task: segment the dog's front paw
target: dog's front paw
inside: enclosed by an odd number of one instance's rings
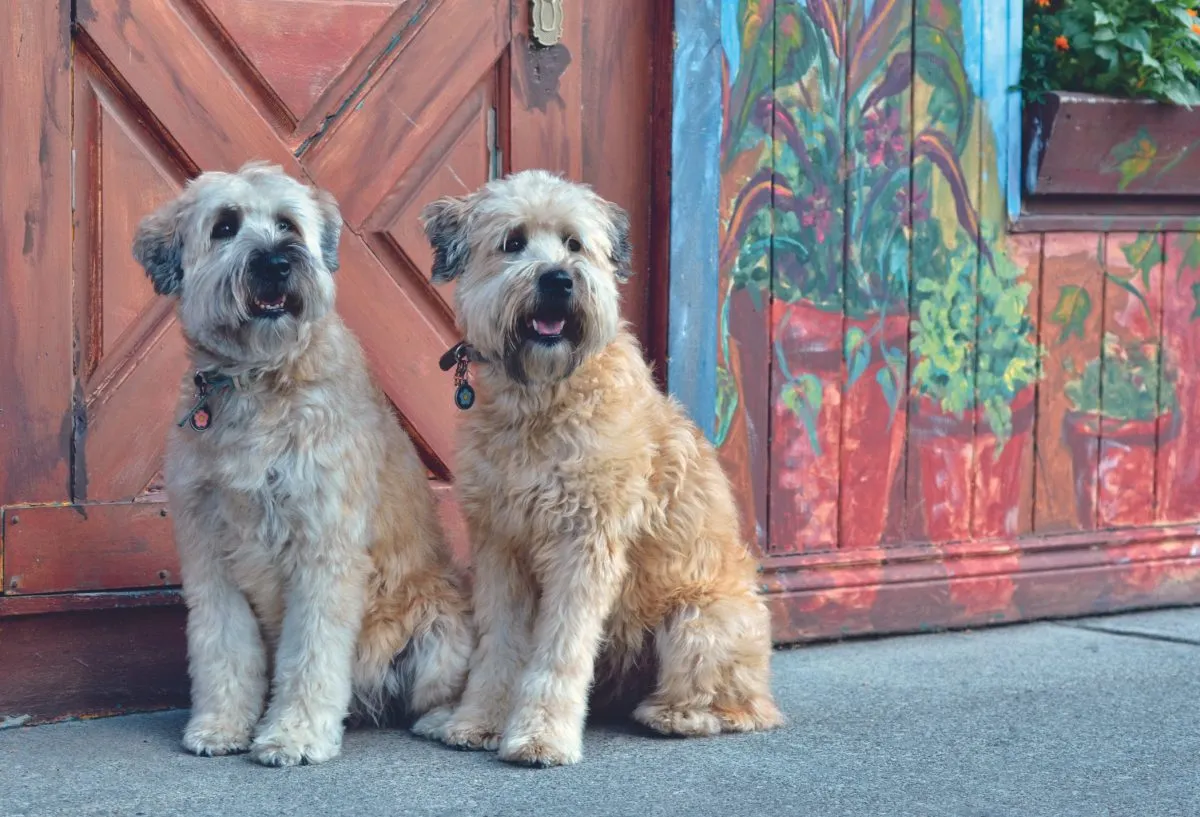
[[[322,763],[339,755],[341,747],[341,730],[334,735],[321,735],[312,730],[293,727],[273,726],[260,732],[254,739],[250,747],[251,759],[265,766],[280,767]]]
[[[532,767],[543,768],[576,764],[582,760],[582,749],[580,740],[572,740],[542,732],[524,735],[505,736],[500,745],[499,754],[500,759],[512,763]]]
[[[409,731],[418,736],[433,740],[443,741],[446,733],[446,727],[452,716],[452,710],[448,707],[437,707],[421,716],[411,727]]]
[[[478,721],[468,718],[460,719],[452,716],[443,728],[443,732],[439,739],[447,745],[457,749],[477,751],[496,751],[501,744],[501,725],[483,720]]]
[[[186,750],[199,756],[208,757],[227,755],[245,752],[251,747],[250,727],[232,723],[211,715],[198,715],[191,718],[184,732],[182,744]]]
[[[635,720],[663,735],[688,737],[716,735],[722,731],[722,723],[716,714],[709,710],[702,708],[673,706],[646,702],[637,707],[633,715]]]

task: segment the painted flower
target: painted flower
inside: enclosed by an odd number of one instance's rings
[[[863,147],[870,166],[893,165],[899,159],[907,160],[905,135],[901,132],[900,113],[895,107],[883,112],[877,108],[872,110],[865,116],[862,129]]]
[[[818,243],[824,242],[829,228],[832,216],[828,190],[824,186],[819,186],[814,190],[813,194],[805,199],[802,204],[803,210],[800,216],[801,224],[814,230]]]
[[[1069,50],[1069,42],[1066,36],[1060,35],[1055,38],[1054,44],[1057,49],[1063,51]]]
[[[894,203],[894,209],[899,215],[902,225],[906,228],[910,228],[914,221],[921,222],[929,219],[930,215],[928,190],[920,188],[915,188],[910,207],[909,198],[909,191],[908,187],[902,187],[897,193]]]

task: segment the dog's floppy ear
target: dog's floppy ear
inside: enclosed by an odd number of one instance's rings
[[[134,257],[143,268],[153,284],[155,292],[161,295],[175,295],[183,282],[183,247],[182,228],[184,205],[178,198],[141,220],[135,235],[132,251]]]
[[[328,191],[316,189],[315,196],[321,220],[319,244],[324,264],[330,273],[336,272],[340,267],[339,250],[339,244],[343,221],[336,199]]]
[[[431,278],[434,283],[445,283],[451,281],[464,271],[469,255],[469,247],[465,231],[466,205],[464,200],[446,196],[426,206],[420,215],[425,233],[434,251],[434,257]]]
[[[608,231],[611,250],[610,259],[615,269],[615,273],[618,279],[623,282],[628,280],[633,274],[632,265],[632,247],[630,237],[630,220],[627,212],[619,206],[610,202],[605,202],[609,224]]]

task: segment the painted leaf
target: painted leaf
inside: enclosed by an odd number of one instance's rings
[[[862,107],[863,112],[868,111],[878,103],[903,92],[910,87],[912,76],[912,56],[910,51],[906,50],[899,52],[893,57],[881,82],[874,87],[868,95]]]
[[[1122,251],[1131,267],[1140,273],[1144,284],[1148,288],[1150,284],[1150,273],[1163,262],[1162,246],[1157,234],[1151,233],[1142,233],[1132,242],[1123,246]]]
[[[823,388],[819,378],[812,374],[803,374],[784,386],[781,397],[785,406],[805,425],[812,450],[819,458],[822,451],[816,431],[817,420],[821,411],[823,400]]]
[[[1105,168],[1106,172],[1119,172],[1121,177],[1117,187],[1123,191],[1133,182],[1150,169],[1157,155],[1158,148],[1146,129],[1142,126],[1131,139],[1117,145],[1110,152],[1110,161]]]
[[[928,158],[941,172],[950,187],[954,199],[956,212],[960,225],[992,266],[996,264],[988,242],[981,240],[980,225],[978,214],[972,203],[966,176],[953,146],[945,135],[939,131],[927,129],[915,137],[913,147],[914,157]]]
[[[717,379],[716,428],[713,442],[716,447],[721,447],[727,439],[739,402],[738,386],[736,380],[730,372],[722,366],[718,366],[717,373]]]
[[[1177,280],[1186,271],[1193,271],[1200,270],[1200,235],[1193,233],[1185,233],[1177,236],[1175,246],[1177,251],[1182,253],[1183,257],[1178,270]]]
[[[1191,287],[1194,305],[1193,306],[1193,310],[1190,316],[1190,320],[1195,320],[1200,319],[1200,283],[1193,283]]]
[[[847,332],[844,343],[845,357],[849,367],[848,376],[848,386],[852,386],[861,376],[868,366],[870,359],[870,347],[864,332],[859,327],[851,327]]]
[[[1058,342],[1063,343],[1074,334],[1083,339],[1085,330],[1085,324],[1091,312],[1091,301],[1090,296],[1086,290],[1079,286],[1073,285],[1065,285],[1060,288],[1059,300],[1051,315],[1051,322],[1061,326],[1062,330]]]

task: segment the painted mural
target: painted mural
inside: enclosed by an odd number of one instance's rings
[[[721,11],[725,90],[721,161],[720,307],[715,440],[744,501],[745,527],[767,555],[993,540],[1200,519],[1200,456],[1200,376],[1200,238],[1191,233],[1008,233],[1005,200],[1007,125],[1005,5],[975,0],[855,0],[725,0]],[[1157,163],[1133,143],[1112,165],[1126,186]]]

